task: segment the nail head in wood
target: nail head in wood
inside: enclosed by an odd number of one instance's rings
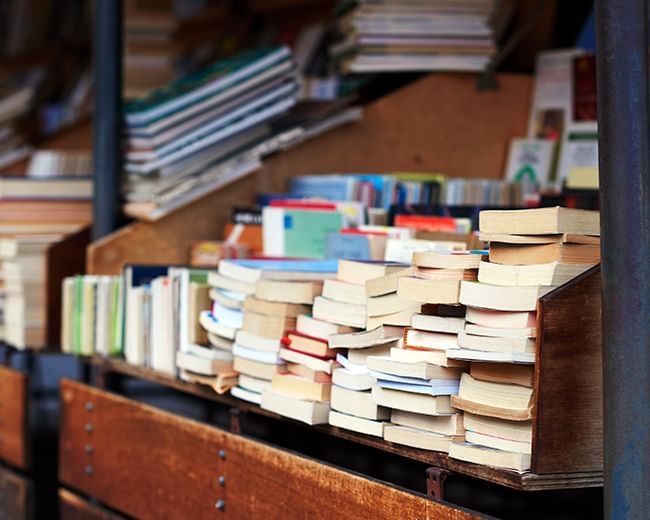
[[[220,486],[224,487],[225,485],[225,480],[226,480],[224,475],[220,475],[218,478],[218,482]]]
[[[91,465],[87,465],[85,468],[85,473],[90,476],[91,475],[93,474],[93,467]]]
[[[221,449],[218,453],[220,459],[225,460],[226,456],[226,454],[225,450]]]
[[[221,511],[224,511],[225,509],[225,501],[221,499],[218,499],[215,504],[215,508]]]
[[[94,404],[91,402],[87,402],[85,405],[85,407],[86,411],[90,412],[94,410]]]
[[[91,444],[87,444],[84,449],[87,455],[88,454],[92,454],[94,450],[93,446]]]
[[[93,427],[92,423],[86,423],[84,428],[87,433],[91,433],[93,431]]]

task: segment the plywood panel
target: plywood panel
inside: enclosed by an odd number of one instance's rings
[[[252,204],[257,193],[285,191],[289,177],[305,173],[410,171],[415,172],[441,172],[453,177],[500,178],[503,173],[509,139],[525,135],[531,95],[531,77],[523,75],[499,75],[499,90],[480,92],[476,90],[477,76],[472,74],[432,74],[369,105],[365,110],[363,121],[341,127],[266,160],[262,170],[205,197],[155,223],[138,222],[122,229],[93,244],[88,251],[88,273],[115,274],[127,263],[183,264],[188,262],[191,241],[220,238],[232,206]]]
[[[410,493],[253,441],[77,383],[65,380],[60,384],[63,404],[60,446],[60,481],[128,515],[140,518],[200,518],[214,515],[218,511],[231,518],[289,517],[310,518],[446,518],[461,519],[477,517],[472,513]]]
[[[0,366],[0,458],[13,466],[22,469],[28,469],[30,465],[30,443],[28,422],[29,384],[28,375],[4,366]]]
[[[596,267],[578,278],[544,296],[540,301],[539,310],[538,348],[536,363],[536,396],[532,466],[535,473],[548,474],[570,472],[594,472],[603,470],[603,401],[600,270]]]
[[[32,518],[32,510],[31,503],[33,490],[31,481],[5,468],[0,467],[0,511],[2,518],[14,520],[27,520]]]

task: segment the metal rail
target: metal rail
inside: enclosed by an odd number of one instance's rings
[[[648,0],[597,0],[596,5],[601,225],[602,232],[604,407],[605,471],[605,514],[607,518],[647,518],[650,513],[650,178],[649,170],[650,138],[648,47]]]
[[[95,76],[94,153],[93,157],[94,167],[93,239],[98,239],[116,229],[120,219],[120,183],[121,161],[120,137],[122,94],[122,0],[95,0],[94,7],[94,70]]]

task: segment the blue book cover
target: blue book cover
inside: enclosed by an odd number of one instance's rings
[[[371,257],[369,241],[367,235],[347,234],[330,234],[327,239],[326,250],[326,257],[330,259],[363,260],[369,260]]]
[[[305,198],[310,197],[315,198],[319,198],[332,201],[346,201],[355,200],[356,190],[358,182],[353,176],[341,175],[307,175],[303,176],[295,177],[291,180],[289,193],[291,198],[298,197]]]
[[[266,271],[305,272],[303,273],[336,273],[338,268],[338,262],[335,260],[287,260],[261,259],[257,260],[253,259],[234,259],[228,261],[244,267],[255,269],[262,269]]]
[[[428,395],[435,396],[454,395],[458,393],[458,383],[452,383],[442,386],[431,386],[431,384],[413,384],[382,380],[378,380],[377,383],[380,387],[408,392]]]

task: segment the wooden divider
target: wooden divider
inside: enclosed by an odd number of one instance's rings
[[[59,475],[60,482],[86,494],[122,513],[139,518],[201,518],[210,516],[236,518],[377,518],[445,518],[462,519],[478,517],[473,513],[411,493],[254,441],[71,381],[63,380],[61,384],[62,406]]]
[[[532,467],[533,472],[540,474],[595,472],[603,472],[603,391],[601,317],[601,285],[600,268],[596,266],[568,283],[543,296],[538,303],[538,332],[536,360],[535,405],[534,409]]]
[[[526,135],[527,120],[531,97],[531,77],[522,75],[499,75],[499,90],[476,91],[477,76],[472,74],[432,74],[369,105],[365,110],[362,122],[341,127],[268,159],[260,171],[212,193],[156,222],[138,222],[131,224],[95,243],[89,249],[88,272],[98,274],[117,274],[126,263],[183,264],[188,263],[190,245],[193,240],[220,238],[232,206],[252,204],[257,193],[284,191],[289,178],[298,174],[340,172],[389,172],[393,171],[438,172],[455,177],[484,178],[502,178],[509,139]]]
[[[0,467],[0,510],[1,518],[13,520],[28,520],[32,518],[32,505],[33,487],[31,481],[4,467]]]
[[[59,497],[59,516],[61,520],[117,520],[125,518],[110,511],[97,504],[90,501],[64,488],[60,488],[58,493]]]
[[[24,470],[29,469],[31,462],[29,424],[29,377],[23,373],[4,366],[0,366],[0,458],[15,467]]]

